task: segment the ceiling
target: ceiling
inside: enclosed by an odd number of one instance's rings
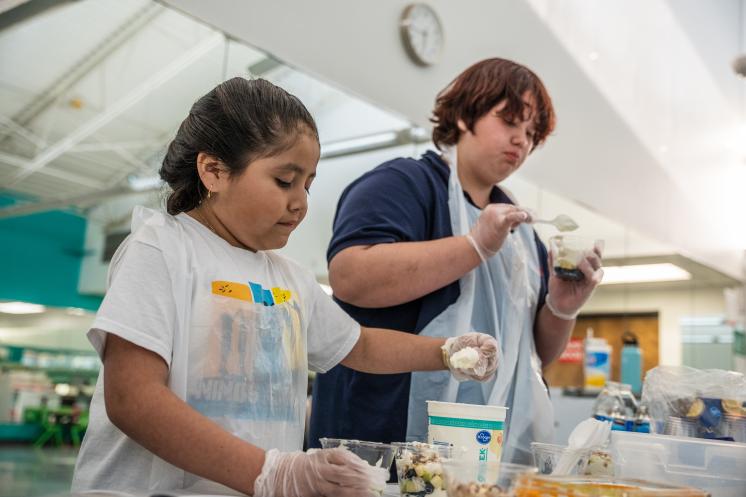
[[[667,214],[664,206],[649,216],[670,216],[672,226],[677,224],[677,214],[691,217],[691,222],[706,225],[694,228],[685,225],[670,236],[687,246],[699,248],[712,259],[736,256],[735,268],[746,259],[746,222],[743,217],[746,182],[746,80],[737,77],[731,67],[735,58],[746,53],[746,0],[720,0],[713,2],[690,0],[634,0],[597,2],[582,0],[527,0],[532,8],[572,55],[577,64],[649,152],[657,174],[670,184],[671,193],[659,192],[674,207],[681,201],[695,207],[688,211],[685,206]],[[639,175],[639,189],[644,191],[646,182],[657,185],[654,173]]]
[[[64,206],[88,207],[116,195],[132,193],[132,177],[152,177],[156,174],[166,147],[192,103],[219,82],[233,76],[263,76],[299,96],[317,118],[322,142],[329,143],[355,136],[411,127],[407,121],[378,109],[275,61],[264,53],[151,0],[91,0],[63,3],[55,8],[33,9],[37,1],[32,0],[2,14],[16,19],[0,31],[0,59],[4,68],[0,74],[0,183],[5,193],[31,201],[22,207],[0,212],[0,216]],[[18,15],[18,10],[29,9],[34,15]],[[350,119],[363,113],[366,120]]]
[[[19,199],[19,204],[0,210],[0,217],[68,206],[99,216],[113,196],[133,196],[133,178],[154,178],[165,150],[191,103],[220,81],[236,75],[265,77],[300,97],[317,120],[323,151],[351,138],[411,129],[415,120],[405,118],[280,62],[266,53],[152,0],[86,0],[59,2],[0,0],[0,191]],[[653,174],[666,178],[676,190],[695,197],[697,215],[706,221],[709,247],[733,253],[746,250],[746,224],[743,220],[743,190],[746,185],[746,84],[728,69],[729,62],[739,51],[746,52],[743,38],[744,0],[722,0],[705,4],[694,0],[645,1],[527,0],[526,4],[562,44],[596,88],[657,163]],[[567,212],[580,220],[586,231],[606,240],[611,258],[657,257],[679,252],[682,264],[688,264],[689,254],[668,237],[656,238],[642,221],[639,226],[620,215],[613,222],[598,197],[631,197],[627,210],[654,219],[655,209],[640,210],[631,191],[614,192],[612,183],[583,206],[583,196],[566,189],[563,196],[538,186],[544,181],[561,183],[540,167],[511,179],[511,187],[528,206],[548,213]],[[323,253],[334,201],[343,185],[376,161],[371,160],[363,167],[349,163],[342,157],[324,162],[335,173],[317,180],[326,203],[312,212],[296,238],[320,234],[318,273],[325,271]],[[585,124],[585,136],[573,136],[573,148],[583,141],[607,144],[611,128],[596,120]],[[734,284],[733,274],[699,272],[703,264],[692,262],[701,281]],[[420,150],[415,145],[383,152],[380,157]],[[401,134],[385,146],[424,140]],[[102,222],[127,219],[118,207]],[[645,189],[646,176],[638,178],[640,191]],[[577,175],[570,164],[562,174]],[[543,151],[534,160],[541,163]]]

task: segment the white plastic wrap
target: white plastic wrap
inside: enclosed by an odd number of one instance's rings
[[[651,428],[654,432],[680,436],[690,436],[706,438],[729,439],[744,443],[746,435],[746,376],[737,372],[713,369],[709,370],[700,370],[684,366],[659,366],[649,371],[645,378],[642,395],[642,403],[647,405],[652,419]]]

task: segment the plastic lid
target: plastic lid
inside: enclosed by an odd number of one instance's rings
[[[450,417],[482,420],[505,421],[508,408],[500,406],[454,403],[435,401],[426,401],[428,414],[430,416]]]
[[[600,338],[588,337],[590,338],[586,338],[586,346],[589,347],[607,348],[609,349],[611,348],[606,339]]]

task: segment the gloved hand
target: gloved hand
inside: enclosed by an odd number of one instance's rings
[[[461,336],[448,338],[442,347],[444,363],[446,364],[454,377],[459,381],[474,380],[481,381],[485,381],[493,376],[497,368],[498,356],[497,358],[498,345],[497,341],[492,336],[482,333],[471,332]],[[475,349],[477,354],[476,360],[473,366],[469,367],[460,367],[451,363],[451,359],[458,351],[469,347]]]
[[[483,261],[487,260],[498,252],[506,238],[509,231],[528,219],[528,214],[523,210],[511,204],[489,204],[483,210],[467,237]]]
[[[580,281],[569,281],[561,279],[551,271],[545,304],[552,314],[561,319],[570,320],[576,318],[582,307],[592,295],[595,289],[601,282],[603,278],[602,259],[602,246],[599,244],[594,247],[593,251],[589,251],[576,267],[586,276]],[[552,255],[550,251],[549,256],[549,268],[553,267]]]
[[[317,450],[309,453],[299,452],[283,452],[273,449],[267,452],[260,476],[256,479],[254,487],[254,497],[358,497],[371,495],[372,480],[367,463],[351,452],[343,448]]]

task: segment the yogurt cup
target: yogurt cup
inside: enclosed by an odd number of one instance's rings
[[[507,408],[499,406],[490,406],[432,401],[427,401],[429,422],[428,433],[428,442],[432,444],[449,446],[457,448],[466,462],[500,461]]]

